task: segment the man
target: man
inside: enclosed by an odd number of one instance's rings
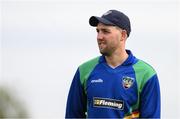
[[[92,16],[89,20],[90,26],[96,26],[97,34],[97,41],[99,48],[100,52],[102,55],[86,62],[78,67],[76,73],[72,82],[68,97],[66,111],[66,118],[130,118],[160,118],[160,91],[158,79],[157,75],[154,69],[149,65],[143,61],[135,57],[130,50],[125,50],[125,45],[126,41],[129,36],[131,31],[131,27],[129,18],[123,13],[119,11],[115,10],[110,10],[104,14],[100,17]]]

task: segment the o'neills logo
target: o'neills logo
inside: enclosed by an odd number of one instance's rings
[[[113,99],[105,98],[94,97],[93,100],[93,106],[95,107],[110,108],[116,109],[123,110],[124,106],[124,104],[122,100],[117,100]]]

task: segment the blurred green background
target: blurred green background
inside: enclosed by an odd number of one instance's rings
[[[0,88],[0,118],[27,118],[27,109],[26,111],[25,107],[18,97],[17,98],[16,94],[13,94],[13,93],[9,88],[2,86]]]

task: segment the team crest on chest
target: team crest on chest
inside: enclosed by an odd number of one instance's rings
[[[126,76],[123,76],[122,81],[123,87],[126,89],[130,88],[133,84],[134,82],[134,78]]]

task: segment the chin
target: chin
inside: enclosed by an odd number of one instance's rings
[[[110,56],[109,53],[101,51],[100,52],[101,54],[105,56]]]

